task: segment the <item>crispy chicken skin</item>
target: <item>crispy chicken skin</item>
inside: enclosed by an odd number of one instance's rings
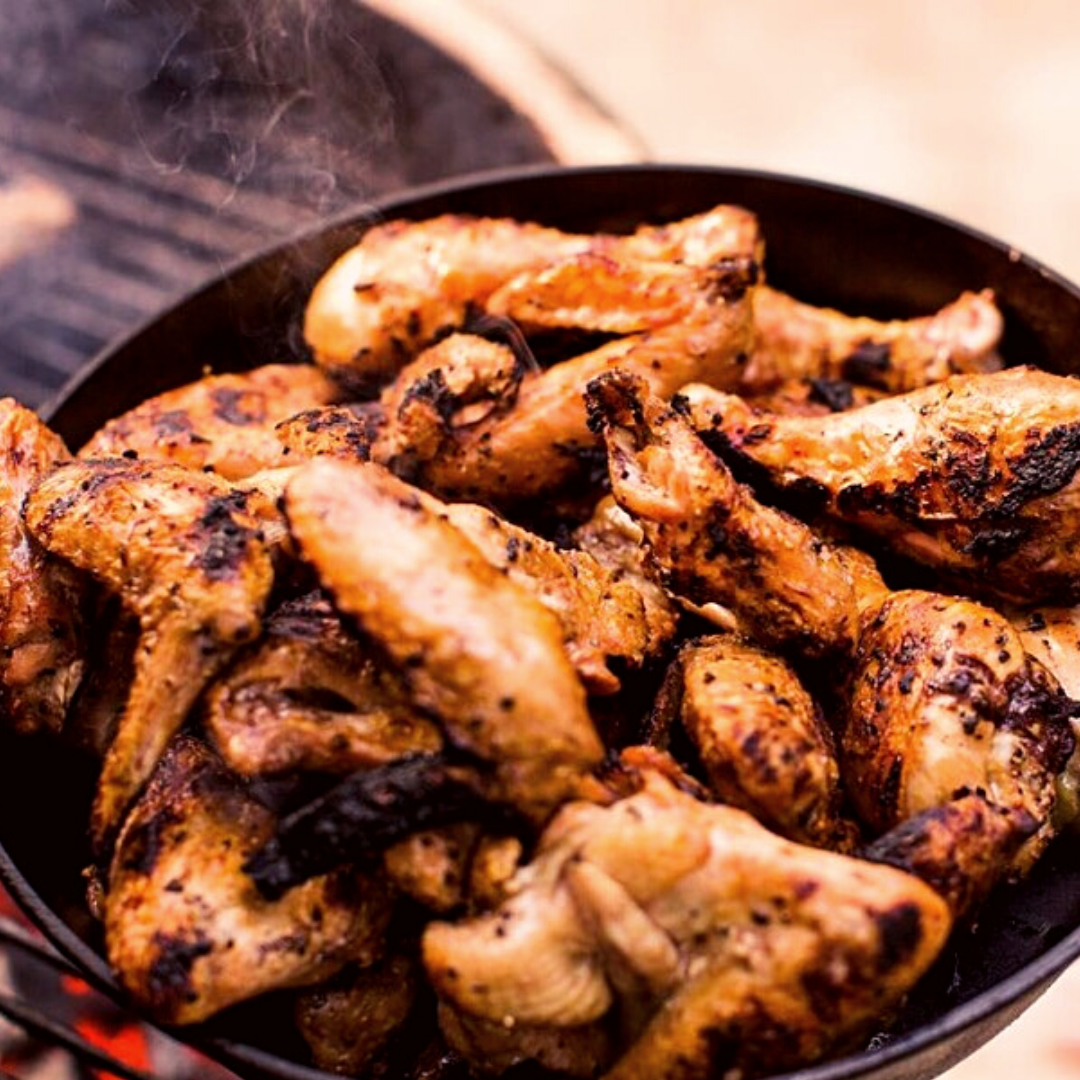
[[[1080,715],[1080,704],[1066,696],[1053,676],[1025,651],[1022,640],[1005,618],[988,608],[965,599],[908,589],[894,594],[866,612],[854,660],[840,741],[848,790],[862,818],[877,832],[885,831],[927,809],[944,804],[966,792],[982,792],[995,805],[1009,811],[1031,836],[1016,858],[1016,870],[1028,870],[1054,834],[1055,778],[1065,767],[1073,747],[1070,719]]]
[[[761,466],[780,487],[798,486],[818,499],[825,512],[875,534],[895,551],[960,578],[973,589],[1025,604],[1049,598],[1058,603],[1080,600],[1080,546],[1069,539],[1080,527],[1080,382],[1030,368],[1015,368],[993,374],[955,376],[945,382],[852,411],[819,418],[777,417],[754,414],[740,398],[703,387],[686,388],[694,427]]]
[[[1071,718],[1078,708],[1041,664],[1029,658],[1007,618],[976,602],[913,590],[889,593],[866,555],[825,541],[802,522],[758,503],[748,488],[738,485],[678,411],[645,394],[641,383],[617,374],[591,384],[590,405],[608,443],[613,494],[640,521],[653,555],[674,588],[698,602],[719,600],[752,627],[755,639],[771,647],[788,647],[812,658],[826,645],[845,673],[846,716],[840,733],[841,772],[861,818],[879,832],[970,791],[983,790],[1006,810],[1026,813],[1038,831],[1022,850],[1015,867],[1023,873],[1046,844],[1054,828],[1055,781],[1072,750]]]
[[[134,677],[115,736],[105,758],[91,820],[91,833],[99,849],[119,824],[124,811],[149,776],[162,752],[205,686],[225,665],[238,646],[254,640],[273,580],[271,560],[253,519],[247,513],[244,500],[222,478],[169,464],[112,460],[72,462],[61,466],[35,487],[25,505],[25,520],[31,533],[48,551],[88,573],[121,598],[125,607],[139,620],[141,633],[134,662]]]
[[[773,389],[753,394],[742,392],[742,396],[753,409],[778,415],[805,416],[824,416],[836,412],[842,412],[881,400],[888,395],[884,391],[860,385],[841,379],[812,377],[784,380]]]
[[[439,751],[443,741],[437,725],[414,709],[403,682],[345,627],[325,596],[315,592],[285,603],[267,618],[262,638],[242,655],[207,692],[203,723],[222,757],[241,776],[271,775],[299,770],[342,774],[383,764],[411,753]]]
[[[63,726],[67,709],[84,671],[83,621],[84,589],[80,577],[65,562],[51,558],[26,529],[20,512],[29,489],[70,456],[61,438],[50,430],[34,413],[7,397],[0,400],[0,557],[3,587],[0,597],[0,709],[7,724],[23,734],[45,729],[57,733]]]
[[[429,910],[444,914],[454,911],[465,903],[469,882],[469,863],[480,835],[480,826],[473,822],[460,822],[437,828],[420,830],[385,850],[383,864],[388,878],[396,887]]]
[[[272,902],[265,900],[241,868],[247,853],[275,830],[272,814],[245,793],[243,786],[205,745],[193,737],[182,733],[170,744],[147,787],[123,825],[112,860],[105,903],[105,934],[108,957],[129,993],[163,1022],[183,1024],[201,1021],[227,1006],[271,990],[320,982],[350,961],[371,962],[381,954],[392,905],[389,892],[378,878],[348,869],[310,880]]]
[[[1003,330],[1003,319],[991,291],[967,292],[932,315],[883,323],[869,318],[848,316],[832,309],[811,306],[767,286],[760,289],[754,299],[754,321],[759,335],[740,390],[751,393],[771,389],[784,379],[814,377],[864,383],[892,393],[904,392],[939,382],[954,374],[995,371],[1001,366],[996,352]]]
[[[517,274],[586,252],[650,260],[681,260],[702,266],[726,257],[761,258],[761,242],[755,217],[740,208],[721,206],[682,221],[658,226],[643,226],[630,236],[578,235],[508,219],[445,215],[419,222],[393,221],[368,230],[357,245],[340,257],[315,286],[306,311],[304,333],[318,363],[331,372],[369,386],[387,381],[415,354],[451,329],[461,329],[470,314],[482,310],[490,294]]]
[[[849,1044],[896,1005],[936,956],[951,926],[946,904],[922,882],[898,870],[783,841],[736,808],[702,804],[654,773],[646,777],[643,790],[606,808],[578,802],[565,806],[545,832],[532,862],[517,874],[510,898],[495,912],[456,924],[432,923],[423,936],[423,959],[430,980],[442,1002],[460,1014],[490,1022],[490,1036],[512,1045],[518,1025],[578,1029],[616,1010],[622,1053],[604,1075],[615,1078],[702,1078],[732,1068],[747,1076],[808,1062]]]
[[[697,639],[682,648],[669,673],[669,682],[677,682],[678,717],[700,757],[712,792],[723,802],[749,811],[766,826],[793,841],[834,850],[851,850],[858,837],[857,827],[843,816],[840,773],[831,736],[819,709],[786,661],[739,637],[728,634]]]
[[[212,375],[149,399],[106,424],[80,449],[79,456],[84,459],[124,457],[169,462],[198,470],[209,469],[231,480],[239,479],[260,470],[288,464],[282,446],[273,431],[277,423],[301,411],[330,404],[340,399],[342,391],[322,372],[312,365],[270,364],[244,373]]]
[[[417,705],[438,716],[451,743],[494,765],[497,784],[515,806],[542,817],[574,790],[580,776],[600,760],[604,751],[585,708],[585,694],[562,645],[563,635],[556,618],[522,588],[495,569],[460,531],[423,506],[415,492],[379,467],[318,458],[302,468],[287,487],[287,516],[301,549],[340,611],[357,622],[401,670]]]
[[[642,381],[620,371],[590,383],[587,395],[593,426],[606,439],[613,496],[640,525],[653,558],[670,590],[696,604],[715,602],[735,610],[759,642],[774,648],[794,648],[809,655],[849,654],[858,635],[859,601],[863,593],[885,589],[870,559],[851,549],[826,545],[800,521],[758,503],[748,488],[737,483],[725,465],[700,440],[682,415],[647,391]]]

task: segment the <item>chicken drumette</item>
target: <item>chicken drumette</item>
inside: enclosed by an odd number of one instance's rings
[[[221,670],[238,646],[255,639],[273,578],[270,556],[254,519],[248,514],[244,498],[220,477],[168,464],[113,460],[72,462],[59,467],[37,486],[26,502],[25,519],[30,532],[45,549],[91,575],[116,594],[140,623],[131,688],[105,759],[92,815],[91,833],[100,848],[119,825],[125,809],[148,778],[158,758],[207,683]]]
[[[750,460],[781,488],[793,488],[831,515],[873,533],[895,551],[955,576],[974,590],[1027,604],[1044,598],[1059,603],[1080,599],[1080,545],[1072,539],[1080,529],[1080,384],[1075,380],[1026,367],[991,374],[956,376],[940,384],[844,413],[821,417],[781,417],[754,413],[740,398],[697,385],[685,391],[694,426],[714,445]]]

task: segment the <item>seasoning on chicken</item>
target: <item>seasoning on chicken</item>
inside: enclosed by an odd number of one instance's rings
[[[120,596],[125,607],[140,621],[141,634],[134,663],[134,676],[123,713],[105,759],[92,812],[91,833],[101,850],[206,684],[223,668],[237,648],[255,638],[273,579],[270,556],[242,498],[220,477],[168,464],[111,460],[70,462],[58,468],[38,485],[26,502],[25,519],[30,532],[49,552],[74,564]]]
[[[843,815],[840,775],[832,739],[818,707],[785,661],[732,634],[702,638],[683,646],[669,672],[665,698],[696,749],[713,793],[723,802],[747,810],[767,827],[796,842],[850,852],[858,837],[858,827]]]
[[[934,314],[908,320],[876,321],[806,304],[769,287],[761,287],[754,299],[754,321],[758,332],[757,343],[747,367],[742,391],[753,393],[772,389],[786,379],[811,377],[849,380],[898,394],[942,381],[953,374],[996,371],[1002,366],[996,351],[1003,331],[1003,319],[991,291],[967,292]]]
[[[600,760],[604,751],[586,710],[584,692],[563,647],[563,635],[557,620],[538,600],[493,567],[463,534],[424,506],[414,491],[375,465],[348,464],[323,457],[303,466],[289,485],[285,502],[289,523],[302,551],[340,611],[356,622],[401,671],[417,705],[438,717],[451,743],[490,764],[509,802],[542,818],[574,789],[579,777]]]
[[[370,447],[380,425],[382,412],[376,402],[363,402],[357,404],[330,406],[302,411],[278,423],[275,428],[275,434],[285,448],[290,463],[320,455],[336,456],[351,461],[367,461],[370,456]]]
[[[990,607],[925,591],[888,592],[871,561],[856,550],[827,542],[800,521],[758,503],[696,435],[684,415],[647,394],[641,381],[613,374],[589,386],[590,408],[608,443],[613,494],[639,520],[655,558],[677,592],[687,591],[695,602],[719,600],[752,626],[756,639],[770,647],[791,647],[806,656],[829,654],[843,663],[845,714],[840,718],[841,775],[864,822],[881,832],[970,791],[982,790],[1017,820],[1027,814],[1037,831],[1021,850],[1013,868],[1022,874],[1045,846],[1055,829],[1055,780],[1065,767],[1074,744],[1070,724],[1080,705],[1067,697],[1044,667],[1028,656],[1008,620]]]
[[[1063,604],[1080,600],[1080,546],[1066,539],[1080,529],[1080,382],[1031,368],[1016,368],[993,374],[956,376],[943,383],[845,413],[820,418],[755,415],[741,399],[700,386],[685,390],[695,428],[764,469],[775,484],[815,498],[826,513],[871,532],[895,551],[961,579],[973,589],[1027,605],[1044,599]]]
[[[244,373],[211,375],[146,400],[133,409],[109,421],[78,453],[84,459],[125,457],[133,459],[170,462],[197,470],[209,469],[231,480],[288,463],[281,445],[274,433],[275,424],[301,411],[338,402],[343,392],[322,372],[312,365],[269,364]]]
[[[894,593],[867,610],[855,653],[846,702],[846,718],[840,734],[845,780],[860,815],[875,831],[885,831],[927,809],[943,805],[964,792],[982,792],[995,806],[1006,809],[1030,836],[1011,865],[1023,874],[1043,851],[1055,832],[1056,778],[1066,766],[1074,744],[1070,723],[1080,715],[1080,704],[1067,697],[1051,674],[1027,654],[1019,636],[1004,616],[969,600],[913,590]]]
[[[398,889],[429,910],[445,915],[463,906],[466,900],[469,884],[469,864],[481,834],[481,826],[475,821],[465,821],[430,829],[419,830],[385,850],[383,857],[383,865],[388,878]]]
[[[621,1042],[605,1076],[625,1080],[672,1076],[692,1080],[734,1069],[747,1076],[792,1067],[849,1045],[892,1009],[933,961],[951,928],[947,905],[928,886],[899,870],[797,845],[773,835],[739,809],[700,803],[655,774],[646,777],[643,790],[606,808],[578,802],[564,807],[541,838],[535,857],[516,877],[510,898],[495,912],[467,921],[429,924],[423,939],[423,964],[444,1008],[443,1034],[483,1072],[491,1054],[513,1050],[519,1027],[578,1030],[613,1015]],[[445,1022],[446,1015],[487,1022],[487,1044],[454,1040],[456,1027]]]
[[[772,389],[759,393],[741,393],[745,400],[755,410],[785,416],[822,416],[837,412],[842,412],[881,400],[888,395],[883,391],[853,383],[843,379],[811,377],[785,380]]]
[[[640,525],[653,558],[670,590],[696,604],[716,602],[736,611],[759,642],[777,650],[793,649],[811,656],[849,654],[857,640],[860,596],[885,588],[870,558],[852,549],[828,545],[790,515],[761,505],[697,436],[681,414],[648,392],[643,381],[620,371],[593,381],[586,392],[592,425],[606,440],[613,495]]]
[[[381,879],[349,869],[311,880],[271,902],[262,897],[240,867],[251,850],[274,833],[274,816],[251,797],[205,745],[183,733],[170,744],[147,787],[123,825],[112,860],[105,902],[105,936],[108,958],[129,993],[163,1023],[196,1023],[235,1003],[272,990],[321,982],[350,961],[370,964],[381,955],[393,902]]]
[[[0,399],[0,563],[3,587],[0,591],[0,707],[5,723],[24,734],[42,730],[59,732],[64,725],[66,712],[84,672],[83,582],[67,563],[50,557],[26,529],[20,512],[29,489],[70,456],[61,438],[50,430],[34,413],[9,398]]]
[[[437,752],[444,744],[438,725],[416,711],[401,680],[354,635],[348,632],[327,599],[316,592],[285,603],[267,618],[262,638],[239,657],[229,670],[209,688],[202,722],[222,757],[233,770],[246,777],[304,771],[344,774],[394,761],[412,753]]]
[[[449,331],[462,328],[471,313],[482,310],[492,292],[516,274],[589,251],[644,260],[683,260],[702,267],[726,257],[760,258],[761,242],[754,216],[741,208],[722,206],[673,224],[643,226],[630,236],[578,235],[508,219],[445,215],[418,222],[394,221],[369,229],[358,244],[341,256],[315,286],[306,311],[304,333],[318,363],[335,376],[368,388],[389,380],[411,357]]]

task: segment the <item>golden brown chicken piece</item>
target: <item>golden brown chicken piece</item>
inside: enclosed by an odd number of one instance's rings
[[[951,927],[945,902],[919,880],[893,869],[798,845],[774,836],[739,809],[700,803],[654,773],[641,791],[607,808],[578,802],[565,807],[544,833],[533,861],[518,874],[510,899],[493,913],[455,924],[431,923],[423,936],[424,968],[441,1001],[459,1014],[502,1026],[504,1042],[512,1047],[518,1025],[577,1030],[615,1011],[621,1036],[618,1057],[604,1076],[619,1078],[703,1078],[733,1068],[748,1076],[810,1062],[855,1040],[899,1002],[937,955]]]
[[[409,1018],[421,989],[421,972],[416,958],[402,953],[395,953],[368,967],[346,969],[326,985],[298,992],[294,1013],[299,1031],[310,1049],[313,1063],[317,1068],[340,1075],[357,1077],[365,1075],[387,1043]]]
[[[1073,748],[1070,719],[1080,716],[1080,704],[1067,697],[1049,671],[1025,652],[1022,640],[1005,618],[973,601],[913,590],[894,593],[867,611],[853,662],[846,718],[840,736],[847,787],[860,816],[876,831],[885,831],[927,809],[942,805],[965,792],[982,792],[993,804],[1011,813],[1032,835],[1014,860],[1017,872],[1027,871],[1054,834],[1055,780],[1066,765]]]
[[[672,706],[699,755],[713,793],[724,803],[744,809],[773,831],[796,842],[850,852],[858,838],[858,829],[842,812],[843,795],[833,742],[819,709],[787,662],[734,635],[716,635],[694,641],[683,647],[669,672],[667,694],[673,696]]]
[[[123,827],[113,856],[105,905],[105,938],[109,961],[129,993],[161,1021],[182,1024],[197,1022],[232,1004],[274,989],[311,984],[324,980],[350,960],[369,964],[381,954],[392,905],[389,892],[380,879],[348,869],[310,880],[272,902],[264,899],[241,868],[247,854],[275,831],[273,815],[252,798],[205,745],[183,733],[171,743]]]
[[[643,382],[619,371],[592,382],[587,394],[592,424],[606,441],[613,495],[641,527],[652,556],[670,590],[695,604],[718,603],[734,610],[760,643],[781,650],[792,648],[811,656],[850,653],[858,636],[860,598],[885,588],[871,560],[853,549],[827,545],[801,522],[782,512],[761,505],[697,436],[683,416],[647,391]]]
[[[377,403],[364,402],[356,404],[331,406],[302,411],[276,424],[275,434],[285,448],[290,464],[320,455],[336,456],[348,461],[367,461],[370,456],[370,447],[380,425],[382,412]]]
[[[47,550],[88,573],[120,597],[125,607],[139,620],[141,634],[134,663],[134,676],[117,732],[105,759],[92,813],[91,832],[100,848],[119,824],[124,811],[146,781],[162,752],[205,686],[223,668],[238,647],[254,639],[273,580],[270,556],[242,497],[222,478],[169,464],[112,460],[73,462],[62,466],[40,483],[26,501],[25,516],[28,529]]]
[[[897,552],[958,577],[974,589],[1026,604],[1049,598],[1058,604],[1080,600],[1080,546],[1070,540],[1080,529],[1080,382],[1029,368],[1014,368],[994,374],[962,376],[851,412],[816,418],[756,415],[739,398],[702,387],[687,388],[686,395],[695,427],[761,466],[776,484],[814,496],[828,514],[874,533]]]
[[[805,304],[772,288],[762,287],[754,298],[754,321],[758,331],[757,343],[746,370],[743,392],[770,390],[785,379],[810,377],[845,379],[897,393],[939,382],[954,374],[995,371],[1002,366],[996,352],[1003,330],[1003,319],[991,291],[967,292],[934,314],[913,319],[884,322]]]
[[[1069,720],[1078,708],[1040,664],[1030,659],[1006,617],[972,601],[917,590],[888,593],[869,558],[854,549],[828,543],[800,521],[758,503],[696,435],[684,415],[645,393],[641,382],[614,374],[589,387],[590,408],[608,443],[613,494],[640,521],[654,557],[675,590],[700,603],[716,600],[733,609],[767,647],[791,647],[810,657],[829,652],[847,668],[847,713],[840,738],[842,775],[859,815],[879,832],[969,791],[983,790],[1006,811],[1026,814],[1038,831],[1023,848],[1015,868],[1023,873],[1046,844],[1054,827],[1055,777],[1064,769],[1073,744]]]
[[[439,717],[451,742],[493,765],[498,785],[514,805],[542,817],[574,790],[580,776],[600,760],[604,752],[585,708],[584,692],[565,653],[558,621],[534,598],[491,566],[475,546],[448,522],[424,508],[414,491],[378,467],[319,459],[301,468],[288,487],[286,507],[290,525],[304,554],[339,609],[359,624],[401,670],[417,705]]]
[[[243,373],[212,375],[146,400],[133,409],[109,421],[79,451],[80,458],[125,458],[170,462],[197,470],[210,469],[231,480],[288,463],[273,427],[298,412],[339,401],[343,392],[322,372],[312,365],[270,364]]]
[[[306,310],[304,332],[318,363],[333,374],[370,386],[389,380],[407,360],[449,330],[461,328],[470,312],[481,310],[494,289],[519,273],[588,251],[637,259],[682,260],[702,267],[725,257],[761,258],[761,241],[754,216],[736,207],[721,206],[682,221],[659,226],[645,225],[629,236],[577,235],[508,219],[445,215],[419,222],[393,221],[368,230],[357,245],[340,257],[316,285]]]
[[[417,712],[402,681],[345,627],[327,599],[314,592],[285,604],[267,618],[262,639],[243,654],[207,692],[203,721],[221,756],[233,770],[245,777],[313,770],[342,775],[386,763],[411,753],[439,751],[444,743],[437,724]]]
[[[69,704],[82,678],[84,667],[83,617],[84,585],[79,576],[64,562],[51,558],[26,530],[21,515],[22,504],[33,485],[70,457],[63,441],[32,412],[9,398],[0,399],[0,568],[0,707],[5,723],[24,734],[40,730],[61,731]]]

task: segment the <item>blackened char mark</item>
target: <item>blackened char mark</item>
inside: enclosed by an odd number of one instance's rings
[[[227,387],[217,387],[210,393],[214,415],[226,423],[237,426],[247,426],[265,421],[266,415],[264,407],[258,407],[264,403],[241,390]],[[256,407],[252,407],[256,402],[260,403]]]
[[[414,832],[483,816],[491,812],[463,769],[452,767],[439,755],[415,755],[382,767],[354,774],[320,797],[281,820],[277,834],[249,857],[243,868],[266,898],[275,899],[295,885],[343,864],[362,862],[378,855],[386,848]]]
[[[1019,456],[1009,461],[1008,472],[1014,479],[996,509],[998,515],[1005,516],[1016,513],[1034,498],[1059,491],[1071,482],[1080,466],[1080,423],[1054,427],[1036,439],[1032,439]]]
[[[166,1020],[176,1013],[180,1005],[194,1001],[197,995],[191,983],[191,970],[196,960],[212,951],[212,943],[198,930],[192,938],[158,931],[153,935],[152,943],[157,955],[149,967],[146,990],[149,1004],[156,1014]]]
[[[891,345],[887,342],[875,342],[868,339],[859,343],[845,359],[841,369],[845,379],[881,388],[888,389],[887,374],[891,367]]]
[[[234,577],[244,559],[252,534],[251,530],[236,520],[234,515],[245,506],[243,493],[234,492],[210,500],[206,511],[196,525],[197,535],[205,535],[207,543],[195,560],[195,566],[200,569],[214,582]]]
[[[826,406],[833,412],[841,412],[850,409],[854,402],[852,382],[841,379],[811,378],[809,382],[810,386],[809,400]]]

